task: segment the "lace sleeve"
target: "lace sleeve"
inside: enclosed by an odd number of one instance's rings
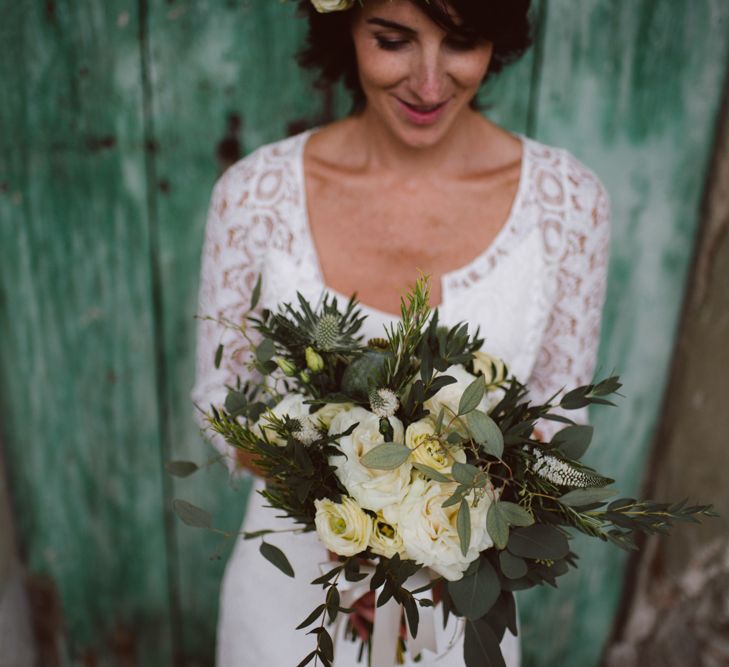
[[[600,334],[602,310],[606,291],[609,246],[610,206],[607,193],[595,174],[566,152],[565,175],[568,195],[564,235],[564,252],[557,272],[557,293],[548,321],[531,380],[533,398],[541,402],[560,390],[587,384],[593,379]],[[544,421],[539,427],[547,441],[564,426],[556,422]],[[563,413],[578,423],[588,423],[587,408]]]
[[[251,214],[247,205],[249,190],[255,171],[254,154],[230,167],[215,184],[208,209],[201,260],[201,274],[199,291],[195,382],[191,393],[196,421],[205,436],[221,454],[231,473],[240,473],[235,450],[218,434],[210,430],[204,413],[209,411],[211,405],[223,406],[227,392],[225,385],[235,385],[238,376],[242,382],[248,379],[256,379],[245,364],[249,352],[241,346],[240,333],[204,317],[240,322],[250,306],[251,295],[260,271],[265,250],[267,236],[260,228],[260,217]],[[225,347],[219,368],[215,367],[215,355],[220,343]]]

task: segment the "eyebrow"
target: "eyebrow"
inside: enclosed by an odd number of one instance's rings
[[[417,32],[415,30],[409,27],[399,23],[380,18],[374,17],[376,18],[367,19],[368,24],[378,25],[387,28],[398,30],[405,33],[411,34],[415,34]]]

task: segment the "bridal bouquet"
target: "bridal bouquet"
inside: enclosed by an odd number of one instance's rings
[[[335,298],[326,295],[316,309],[300,295],[297,301],[235,325],[251,346],[247,325],[259,333],[251,364],[263,380],[230,386],[225,405],[206,414],[211,429],[232,445],[251,454],[267,480],[264,498],[305,531],[315,531],[324,546],[336,556],[312,584],[323,587],[322,601],[298,627],[311,627],[316,644],[300,665],[315,661],[331,666],[338,624],[352,612],[352,605],[368,591],[376,592],[376,617],[366,638],[345,625],[345,632],[362,640],[374,667],[399,662],[406,651],[414,658],[425,648],[436,650],[433,618],[436,599],[446,620],[451,613],[465,620],[464,657],[467,667],[504,664],[499,645],[506,629],[517,634],[514,592],[545,583],[552,584],[577,563],[569,543],[574,530],[632,549],[634,532],[665,532],[674,522],[711,514],[709,506],[672,505],[624,498],[613,500],[612,480],[579,462],[592,440],[592,427],[574,424],[563,412],[594,404],[607,404],[621,386],[617,376],[573,389],[540,405],[528,401],[528,387],[511,375],[503,362],[481,350],[484,341],[462,324],[448,328],[439,324],[438,311],[430,311],[428,279],[420,279],[401,304],[401,320],[385,331],[385,338],[363,341],[358,333],[364,319],[353,296],[341,311]],[[264,538],[274,527],[244,537],[261,539],[261,553],[286,574],[294,576],[286,555]],[[539,440],[539,420],[552,420],[565,425],[548,443]],[[194,525],[194,507],[176,500],[179,515]],[[260,279],[250,308],[258,305]]]

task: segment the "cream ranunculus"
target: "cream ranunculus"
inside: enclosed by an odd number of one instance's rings
[[[355,423],[359,424],[350,435],[338,438],[339,446],[344,455],[330,455],[330,463],[336,470],[337,476],[349,493],[362,507],[376,512],[391,504],[400,502],[407,492],[410,481],[412,466],[409,460],[394,470],[378,470],[364,467],[359,460],[374,447],[385,442],[379,431],[379,418],[362,407],[354,407],[337,414],[332,420],[329,430],[330,435],[342,433]],[[393,429],[393,442],[402,442],[404,434],[402,422],[394,416],[389,419]]]
[[[311,0],[313,5],[318,12],[325,13],[350,9],[354,4],[354,0]]]
[[[314,500],[316,509],[315,522],[317,533],[324,546],[335,553],[342,556],[353,556],[367,549],[373,529],[372,520],[355,501],[344,496],[341,503],[336,503],[328,499]]]
[[[486,516],[493,497],[493,491],[480,500],[476,507],[470,506],[472,536],[466,556],[462,554],[456,524],[459,504],[443,508],[441,504],[453,494],[457,484],[443,484],[417,477],[412,483],[407,495],[400,505],[388,508],[383,513],[387,521],[395,525],[402,538],[407,556],[419,563],[430,568],[450,581],[459,580],[470,563],[478,557],[479,553],[494,545],[486,529]],[[467,499],[472,502],[472,496]]]
[[[336,415],[345,410],[351,409],[355,405],[352,403],[327,403],[311,415],[312,419],[319,422],[327,431],[330,428],[331,422]]]
[[[445,406],[445,423],[447,423],[454,414],[457,414],[460,400],[465,390],[476,378],[460,365],[452,365],[445,370],[442,374],[454,377],[456,382],[444,387],[424,403],[424,407],[430,411],[432,417],[436,418],[441,408]],[[487,396],[485,395],[477,407],[477,409],[487,412],[489,408],[489,401]]]
[[[285,444],[282,438],[280,438],[270,426],[271,422],[270,415],[280,418],[287,416],[292,419],[297,419],[309,415],[309,405],[304,403],[306,397],[300,394],[294,393],[286,395],[277,405],[261,415],[260,419],[257,421],[252,430],[256,431],[262,435],[264,430],[270,442],[280,445]]]
[[[474,370],[483,374],[487,388],[499,387],[506,380],[507,369],[504,361],[498,358],[481,351],[475,351],[473,360]]]
[[[386,521],[381,513],[378,513],[377,517],[372,519],[373,527],[369,545],[371,551],[375,554],[391,558],[397,553],[404,554],[404,547],[402,539],[397,529]]]
[[[452,464],[456,461],[466,463],[466,455],[462,448],[454,445],[442,444],[435,434],[435,425],[431,419],[425,418],[409,425],[406,430],[405,437],[405,442],[408,447],[413,450],[412,461],[423,464],[445,474],[451,473]]]

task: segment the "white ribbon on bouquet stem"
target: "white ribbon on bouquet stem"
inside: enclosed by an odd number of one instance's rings
[[[384,587],[384,584],[375,590],[375,600],[373,630],[371,646],[371,667],[397,667],[397,645],[400,631],[403,608],[392,596],[384,605],[377,607],[376,601]],[[425,649],[437,653],[438,649],[435,628],[435,614],[433,606],[420,607],[417,637],[413,637],[407,622],[407,648],[411,656],[416,656]],[[340,606],[350,608],[360,598],[370,592],[370,582],[375,571],[374,566],[362,565],[360,571],[368,576],[357,582],[352,582],[345,579],[339,581],[337,585],[340,593]],[[336,660],[336,647],[341,635],[345,633],[346,625],[345,621],[346,614],[339,612],[334,623],[333,638]],[[406,581],[415,590],[429,584],[430,580],[424,569],[420,569]],[[320,564],[323,574],[331,568],[332,562]],[[432,601],[432,591],[425,591]]]

